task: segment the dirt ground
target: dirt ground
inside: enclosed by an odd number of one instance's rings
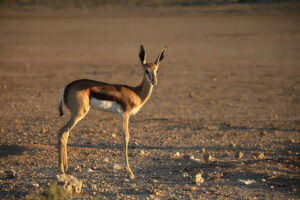
[[[136,180],[129,180],[124,169],[113,169],[114,163],[123,166],[123,146],[119,115],[93,110],[71,131],[68,146],[69,165],[74,175],[83,181],[83,192],[78,198],[123,199],[300,199],[299,155],[300,151],[300,18],[298,14],[278,13],[267,14],[247,13],[210,13],[194,15],[173,14],[169,15],[107,15],[84,13],[14,13],[0,14],[0,199],[21,199],[37,189],[36,183],[42,188],[46,188],[58,172],[57,153],[57,133],[70,116],[66,108],[64,117],[59,117],[57,108],[61,89],[69,82],[81,78],[86,78],[115,83],[138,85],[143,76],[138,57],[139,45],[144,44],[148,61],[153,61],[164,46],[169,47],[159,69],[158,80],[151,97],[138,114],[130,118],[130,164],[136,176]],[[13,168],[21,177],[9,178],[5,172]],[[202,173],[204,183],[195,185],[195,175]],[[249,179],[251,184],[242,183]],[[179,157],[173,156],[178,151]],[[212,159],[205,159],[209,154]]]

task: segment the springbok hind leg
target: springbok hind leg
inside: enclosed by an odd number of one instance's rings
[[[86,113],[84,113],[84,115],[76,115],[75,117],[71,117],[71,118],[60,130],[58,136],[58,148],[59,166],[59,171],[62,173],[64,173],[68,171],[67,152],[67,142],[70,130],[85,116]]]
[[[58,156],[59,166],[59,170],[61,173],[65,173],[65,165],[64,161],[66,156],[66,145],[69,133],[69,123],[68,121],[60,130],[58,136]]]

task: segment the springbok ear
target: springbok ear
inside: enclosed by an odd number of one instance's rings
[[[143,45],[141,45],[140,48],[139,57],[142,64],[146,64],[146,56],[145,51]]]
[[[167,47],[166,45],[160,54],[157,58],[155,62],[156,65],[159,65],[160,61],[162,61],[165,56],[165,52],[166,52]]]

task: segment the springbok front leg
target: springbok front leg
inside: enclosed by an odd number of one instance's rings
[[[128,159],[128,149],[129,135],[128,125],[129,121],[129,114],[125,112],[126,113],[121,114],[121,120],[122,128],[124,143],[124,156],[126,169],[129,174],[130,179],[134,179],[135,177],[130,167]]]

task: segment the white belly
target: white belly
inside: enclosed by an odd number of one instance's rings
[[[121,107],[118,103],[111,101],[100,100],[93,98],[91,98],[90,105],[102,110],[116,113],[121,113],[123,112]]]

